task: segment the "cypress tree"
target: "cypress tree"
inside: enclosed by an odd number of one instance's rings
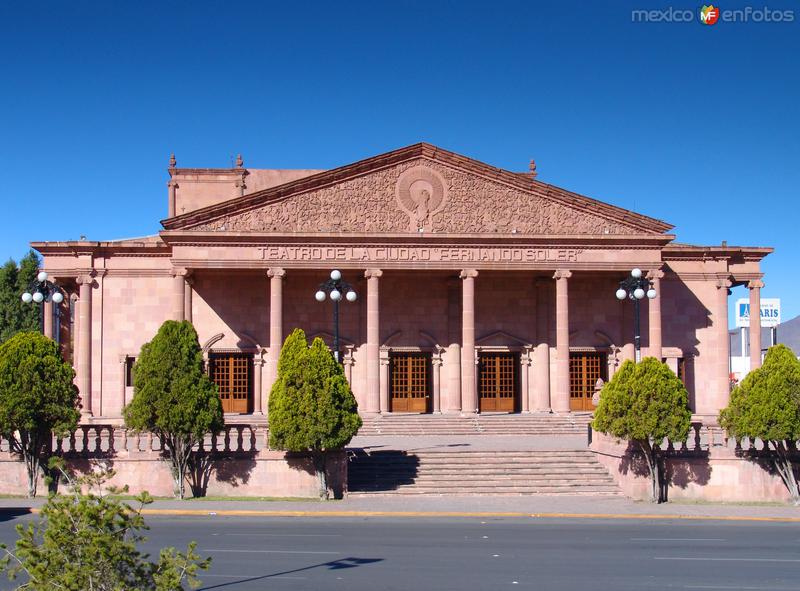
[[[691,412],[688,406],[688,394],[683,384],[671,370],[658,359],[647,357],[637,364],[629,360],[623,363],[620,369],[604,387],[600,395],[600,400],[592,425],[594,429],[632,442],[643,454],[646,459],[651,480],[651,501],[660,503],[666,501],[667,482],[663,455],[660,447],[665,439],[676,442],[686,440],[691,424]]]
[[[343,449],[357,432],[362,423],[357,411],[357,404],[341,367],[334,359],[324,342],[318,338],[308,347],[304,332],[297,328],[285,341],[279,360],[278,377],[271,393],[269,402],[270,444],[273,448],[296,452],[310,452],[320,482],[320,498],[328,498],[327,476],[327,462],[330,451]]]
[[[790,348],[783,345],[775,345],[768,350],[762,367],[752,371],[733,389],[728,407],[721,411],[719,419],[721,425],[731,437],[738,439],[745,437],[763,440],[767,451],[771,453],[771,461],[784,482],[795,504],[800,504],[800,490],[792,455],[796,450],[796,443],[800,437],[800,362]]]

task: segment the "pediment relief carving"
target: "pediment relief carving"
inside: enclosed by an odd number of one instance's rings
[[[563,234],[638,234],[642,229],[575,205],[571,205],[424,158],[418,158],[400,164],[377,170],[317,189],[293,195],[243,211],[229,213],[189,228],[201,231],[267,232],[323,232],[386,233],[418,232],[457,233],[518,233],[524,235]]]

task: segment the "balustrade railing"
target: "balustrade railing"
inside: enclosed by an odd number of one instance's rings
[[[164,451],[163,444],[156,435],[148,432],[135,433],[122,426],[106,424],[83,424],[66,437],[53,437],[52,448],[55,454],[70,458],[104,458],[146,455],[159,455]],[[268,449],[268,429],[265,425],[229,424],[218,434],[208,434],[195,446],[194,451],[222,456],[251,456]],[[0,436],[0,455],[7,457],[13,453],[10,442],[7,438]]]

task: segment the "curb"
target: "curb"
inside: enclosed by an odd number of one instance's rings
[[[474,518],[517,518],[540,519],[583,519],[606,520],[663,520],[753,522],[800,523],[800,517],[748,516],[720,515],[656,514],[578,513],[481,512],[439,511],[321,511],[287,510],[235,510],[163,509],[143,509],[141,514],[156,516],[211,517],[314,517],[337,518],[360,518],[378,517],[401,518],[451,518],[455,517]],[[0,513],[20,515],[41,513],[39,507],[1,507]]]

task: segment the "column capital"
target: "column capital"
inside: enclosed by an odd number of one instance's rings
[[[178,182],[176,180],[172,179],[171,179],[166,183],[169,188],[178,188],[179,186]]]
[[[725,276],[717,276],[716,283],[716,287],[719,289],[729,289],[732,284],[729,278],[726,274]]]
[[[267,272],[267,276],[271,278],[275,277],[282,278],[286,277],[286,270],[283,268],[276,267],[274,268],[269,268]]]
[[[381,269],[373,268],[369,268],[371,269],[366,269],[364,273],[364,277],[368,279],[373,278],[379,278],[383,275],[383,271]]]
[[[473,278],[477,277],[479,273],[478,270],[474,269],[465,269],[459,272],[459,279]]]
[[[183,277],[184,279],[190,276],[192,272],[191,269],[183,268],[173,268],[171,272],[172,277],[176,278],[177,277]]]
[[[664,276],[664,271],[658,267],[657,269],[651,269],[647,271],[646,278],[652,280],[661,280]]]
[[[88,271],[83,274],[77,276],[75,280],[78,285],[92,285],[96,273],[92,270],[93,271]]]
[[[572,276],[572,272],[570,270],[564,269],[558,269],[554,272],[553,279],[557,280],[562,279],[568,279]]]
[[[754,280],[750,280],[747,284],[748,289],[752,290],[755,289],[760,289],[765,287],[765,286],[764,282],[760,279],[756,279]]]

